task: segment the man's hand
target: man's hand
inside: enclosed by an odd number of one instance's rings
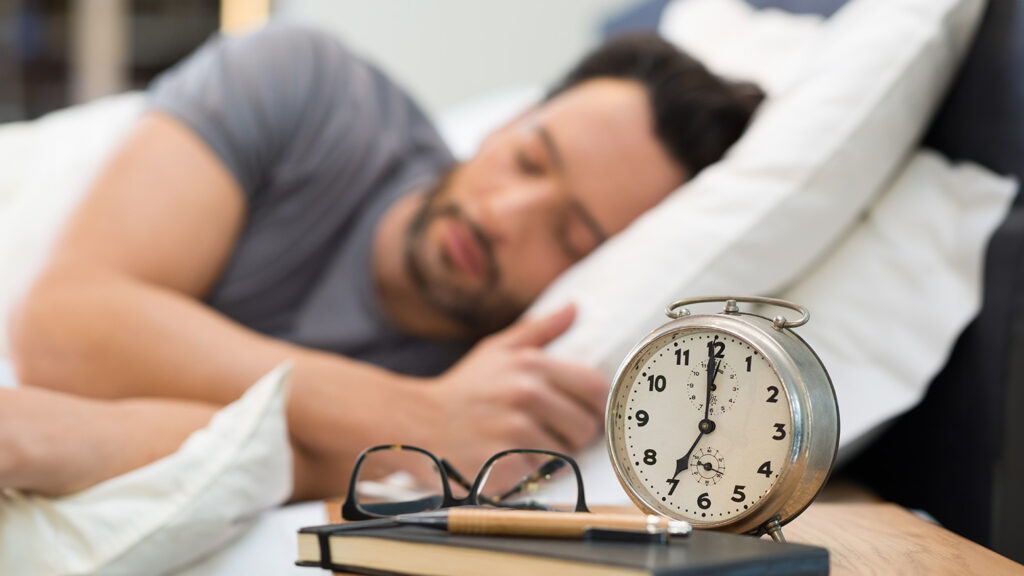
[[[415,421],[431,423],[426,427],[415,431],[419,444],[452,462],[463,474],[473,475],[488,457],[501,450],[512,448],[540,448],[572,453],[585,446],[601,429],[609,385],[600,374],[590,368],[554,359],[543,352],[540,348],[567,330],[575,318],[575,307],[567,306],[554,314],[540,318],[526,318],[483,340],[455,366],[423,388],[424,401],[411,410],[425,410]]]

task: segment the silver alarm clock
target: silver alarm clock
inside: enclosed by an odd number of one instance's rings
[[[606,440],[614,470],[629,496],[643,511],[690,522],[694,528],[769,535],[782,541],[781,527],[802,512],[818,494],[830,475],[835,460],[839,435],[839,415],[835,393],[828,373],[810,346],[792,330],[808,322],[808,310],[787,301],[768,298],[708,297],[676,301],[665,310],[671,320],[642,339],[627,356],[616,373],[606,412]],[[766,305],[790,309],[801,315],[793,321],[779,315],[771,318],[740,310],[739,303]],[[723,301],[723,312],[710,314],[690,314],[687,305]]]

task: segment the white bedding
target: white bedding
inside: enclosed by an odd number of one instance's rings
[[[295,566],[296,550],[296,532],[303,527],[328,523],[325,505],[321,502],[311,502],[287,506],[261,514],[254,526],[230,546],[215,554],[173,574],[180,576],[246,575],[251,576],[314,576],[326,572]]]

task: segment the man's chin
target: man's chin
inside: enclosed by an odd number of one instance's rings
[[[485,302],[480,294],[462,293],[455,295],[447,291],[443,297],[435,293],[427,295],[428,304],[434,307],[437,311],[457,324],[473,339],[477,339],[499,330],[509,325],[519,316],[520,312],[511,310],[503,306],[495,306]]]

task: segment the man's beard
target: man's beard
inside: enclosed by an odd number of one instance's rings
[[[501,273],[495,257],[492,243],[477,223],[469,219],[459,205],[445,201],[455,168],[443,174],[427,194],[425,200],[406,231],[404,247],[404,263],[410,278],[430,306],[465,329],[471,338],[478,338],[510,324],[523,310],[504,299],[499,299],[488,306],[485,300],[488,293],[494,294],[501,280]],[[441,275],[428,273],[428,256],[424,251],[427,246],[427,234],[432,224],[443,219],[456,219],[468,229],[480,247],[485,266],[484,283],[477,289],[465,289],[445,280]]]

